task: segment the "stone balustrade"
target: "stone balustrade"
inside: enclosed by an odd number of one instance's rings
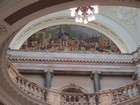
[[[133,83],[123,87],[121,87],[117,89],[111,90],[112,98],[112,105],[115,105],[121,103],[130,99],[132,99],[140,95],[140,80],[138,80],[134,82]]]
[[[11,78],[16,85],[23,91],[27,94],[37,99],[41,100],[45,102],[47,101],[47,92],[48,92],[47,88],[40,87],[40,86],[32,82],[31,82],[19,73],[13,65],[10,65],[10,67],[8,67],[8,71],[10,75]]]
[[[79,93],[69,93],[63,92],[65,93],[61,93],[61,105],[96,105],[98,102],[99,104],[98,99],[98,95],[95,93],[91,94]]]
[[[49,102],[53,105],[116,105],[134,98],[139,96],[140,94],[140,80],[135,81],[132,83],[128,85],[121,87],[117,89],[107,90],[100,91],[95,93],[76,93],[62,92],[55,90],[45,88],[38,85],[32,82],[31,82],[19,73],[17,69],[11,64],[8,64],[8,71],[11,78],[16,85],[23,91],[30,96],[40,100],[44,102]]]

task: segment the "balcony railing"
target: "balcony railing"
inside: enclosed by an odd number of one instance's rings
[[[116,105],[134,98],[139,96],[140,94],[140,80],[134,81],[134,82],[130,84],[116,89],[110,90],[101,91],[94,93],[76,93],[62,92],[55,90],[45,88],[38,85],[32,82],[31,82],[19,73],[17,69],[10,63],[8,63],[8,71],[11,78],[16,85],[24,92],[30,96],[35,98],[44,102],[48,102],[52,104],[53,105]]]

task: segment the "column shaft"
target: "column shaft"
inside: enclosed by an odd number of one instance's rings
[[[45,83],[45,87],[48,88],[52,87],[51,86],[52,77],[52,73],[50,71],[46,71],[48,72],[45,72],[44,79]]]
[[[140,64],[138,64],[137,66],[136,64],[137,70],[137,77],[136,75],[137,78],[135,79],[140,79]]]
[[[99,75],[100,74],[96,73],[92,75],[94,76],[92,77],[94,84],[94,91],[97,92],[101,90],[100,79]]]

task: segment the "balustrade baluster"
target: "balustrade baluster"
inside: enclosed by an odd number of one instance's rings
[[[76,105],[75,97],[77,96],[73,96],[73,105]]]
[[[38,95],[38,87],[34,86],[34,97],[37,97]]]
[[[112,95],[113,99],[112,97],[112,105],[115,105],[116,103],[116,95],[113,91]]]
[[[140,96],[140,82],[138,82],[138,92]]]
[[[116,93],[116,103],[114,104],[119,104],[120,102],[118,91]]]
[[[126,87],[123,91],[124,101],[128,99],[129,98],[127,90],[127,89]]]
[[[78,97],[78,105],[82,105],[82,103],[83,99],[81,95],[79,96]]]
[[[12,79],[15,84],[16,84],[17,80],[16,81],[17,76],[14,72],[14,77]]]
[[[93,105],[96,105],[95,95],[94,94],[92,100],[93,98]]]
[[[28,93],[30,95],[32,95],[32,87],[30,83],[28,83],[29,90]]]
[[[79,98],[80,100],[79,96],[76,96],[75,99],[76,105],[79,105]]]
[[[83,105],[86,105],[87,102],[85,94],[83,97],[84,101]]]
[[[40,92],[40,99],[44,101],[44,90],[41,89]]]
[[[24,88],[25,93],[27,93],[28,95],[29,91],[29,86],[27,81],[25,81],[25,90]]]
[[[89,105],[93,105],[93,99],[91,95],[89,95]]]
[[[132,96],[132,94],[131,87],[128,88],[128,93],[130,99]]]
[[[136,90],[136,96],[140,95],[139,94],[138,83],[134,85]]]
[[[22,86],[23,84],[22,88],[23,86],[23,90],[25,93],[26,83],[25,85],[26,81],[24,80],[23,79],[23,83]]]
[[[19,86],[22,91],[22,78],[19,78]]]
[[[119,103],[123,101],[123,95],[122,91],[119,91],[118,93]]]
[[[60,105],[64,105],[64,98],[65,100],[64,95],[61,94],[61,99],[60,97],[61,101],[60,99]]]
[[[71,99],[72,96],[70,95],[68,96],[69,100],[69,101],[67,105],[71,105],[72,104]]]
[[[46,103],[47,99],[47,91],[44,91],[44,100]]]
[[[63,96],[63,100],[64,98],[63,103],[65,105],[66,103],[66,97],[68,96],[64,95]]]
[[[42,89],[38,88],[38,97],[37,95],[38,99],[41,99],[41,93],[42,95],[41,90]]]
[[[30,84],[30,94],[33,98],[34,94],[34,86],[31,82]]]
[[[136,97],[137,95],[137,90],[136,86],[137,88],[136,84],[135,84],[132,89],[133,95],[133,97]]]
[[[16,77],[16,83],[19,88],[20,86],[20,78],[18,77]]]
[[[24,83],[25,81],[21,79],[21,90],[23,90],[24,92],[25,87]]]
[[[96,105],[99,105],[99,97],[96,93],[95,98]]]
[[[38,87],[36,85],[34,89],[34,94],[37,99],[38,97],[38,92],[39,94],[38,90]]]

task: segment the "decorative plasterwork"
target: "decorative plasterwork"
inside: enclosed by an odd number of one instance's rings
[[[43,17],[39,19],[35,20],[32,22],[28,24],[18,32],[14,39],[12,41],[10,45],[10,48],[13,49],[19,49],[21,46],[25,41],[27,39],[32,35],[40,30],[45,28],[48,27],[56,25],[65,24],[73,24],[77,25],[86,26],[86,27],[94,29],[102,33],[112,40],[118,47],[121,51],[123,53],[129,53],[136,50],[136,45],[133,40],[134,39],[130,38],[130,33],[128,32],[121,26],[120,27],[118,23],[115,23],[115,21],[111,20],[106,17],[102,17],[100,14],[97,19],[97,21],[92,22],[86,25],[80,24],[76,24],[74,21],[74,19],[68,16],[58,16],[47,18],[48,17]],[[126,37],[126,36],[123,35],[127,35],[127,37],[128,38],[123,38]],[[129,37],[129,41],[128,42],[127,41]],[[108,21],[110,20],[110,24]],[[118,25],[119,27],[119,29],[118,30]],[[131,44],[130,46],[130,42]],[[133,48],[132,46],[133,44]]]
[[[136,30],[137,30],[136,22],[136,18],[138,14],[138,9],[137,8],[123,7],[118,7],[117,10],[117,17],[123,22],[131,28],[131,29]]]
[[[1,25],[0,26],[0,35],[1,35],[7,32],[7,30],[5,26]]]

